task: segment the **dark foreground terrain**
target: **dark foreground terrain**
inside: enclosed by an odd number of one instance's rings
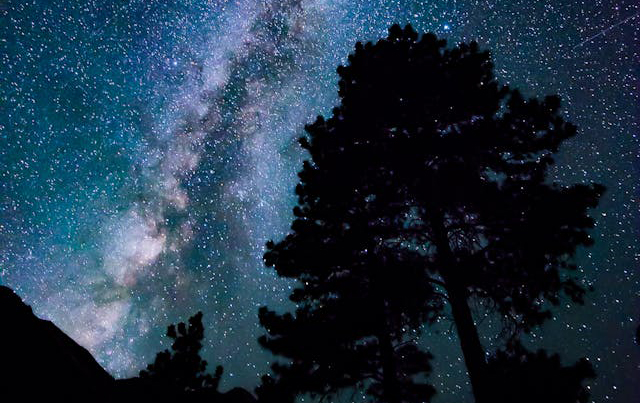
[[[116,380],[100,366],[88,351],[73,340],[51,322],[36,317],[28,305],[8,287],[0,286],[0,314],[2,318],[2,330],[0,334],[1,355],[0,362],[0,402],[32,402],[39,401],[62,402],[166,402],[252,403],[256,401],[253,395],[244,389],[236,388],[224,393],[214,391],[186,392],[155,383],[147,379],[135,378]]]

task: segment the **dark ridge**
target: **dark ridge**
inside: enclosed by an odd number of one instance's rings
[[[67,401],[90,401],[107,401],[100,395],[113,384],[114,380],[95,360],[89,352],[73,340],[51,322],[40,319],[34,315],[31,307],[27,305],[8,287],[0,286],[0,309],[3,325],[0,335],[0,343],[3,352],[0,371],[1,393],[11,396],[20,396],[23,401],[45,396],[49,399],[63,399]]]

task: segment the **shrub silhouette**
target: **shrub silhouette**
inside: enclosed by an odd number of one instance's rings
[[[592,365],[583,358],[571,366],[562,366],[559,355],[549,355],[545,350],[539,350],[535,353],[527,351],[519,342],[507,349],[498,351],[488,361],[488,371],[496,382],[492,397],[494,403],[537,403],[541,402],[554,403],[588,403],[589,394],[582,384],[584,380],[595,377]]]
[[[217,390],[223,371],[223,366],[217,366],[213,376],[206,373],[207,362],[200,357],[201,343],[204,336],[204,328],[202,324],[202,311],[189,318],[187,325],[181,321],[177,326],[171,324],[167,330],[167,336],[173,340],[171,351],[165,350],[157,354],[154,362],[148,365],[146,370],[140,371],[140,377],[154,381],[154,383],[173,387],[183,391],[198,391],[204,389]]]

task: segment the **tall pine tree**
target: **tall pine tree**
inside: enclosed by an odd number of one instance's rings
[[[368,380],[370,395],[383,402],[424,401],[430,394],[404,396],[420,372],[403,349],[410,346],[426,367],[427,355],[408,340],[446,304],[454,319],[476,402],[489,403],[494,384],[469,303],[475,300],[502,317],[506,332],[514,337],[535,327],[551,316],[550,305],[557,305],[563,295],[580,304],[585,292],[572,259],[578,247],[592,244],[587,231],[594,225],[587,209],[595,207],[604,188],[598,185],[561,186],[549,180],[547,172],[561,143],[575,135],[577,129],[559,115],[559,98],[525,99],[518,91],[497,84],[488,52],[482,52],[474,42],[449,49],[432,34],[420,36],[410,27],[393,26],[388,38],[364,45],[358,43],[346,66],[338,68],[341,103],[329,119],[318,118],[301,142],[312,158],[304,164],[296,191],[299,197],[291,234],[277,244],[268,243],[265,259],[280,275],[300,280],[291,297],[298,307],[295,314],[280,315],[263,308],[259,316],[268,333],[260,342],[274,353],[290,359],[291,364],[276,364],[273,371],[282,384],[300,375],[299,391],[330,392]]]

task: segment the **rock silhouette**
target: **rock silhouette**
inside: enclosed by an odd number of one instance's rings
[[[2,318],[3,329],[0,333],[1,356],[0,361],[0,401],[6,401],[5,396],[17,396],[22,401],[36,401],[45,396],[51,401],[107,401],[103,394],[113,385],[114,379],[101,367],[87,350],[78,344],[63,332],[50,321],[40,319],[34,315],[31,308],[27,305],[8,287],[0,286],[0,314]]]

